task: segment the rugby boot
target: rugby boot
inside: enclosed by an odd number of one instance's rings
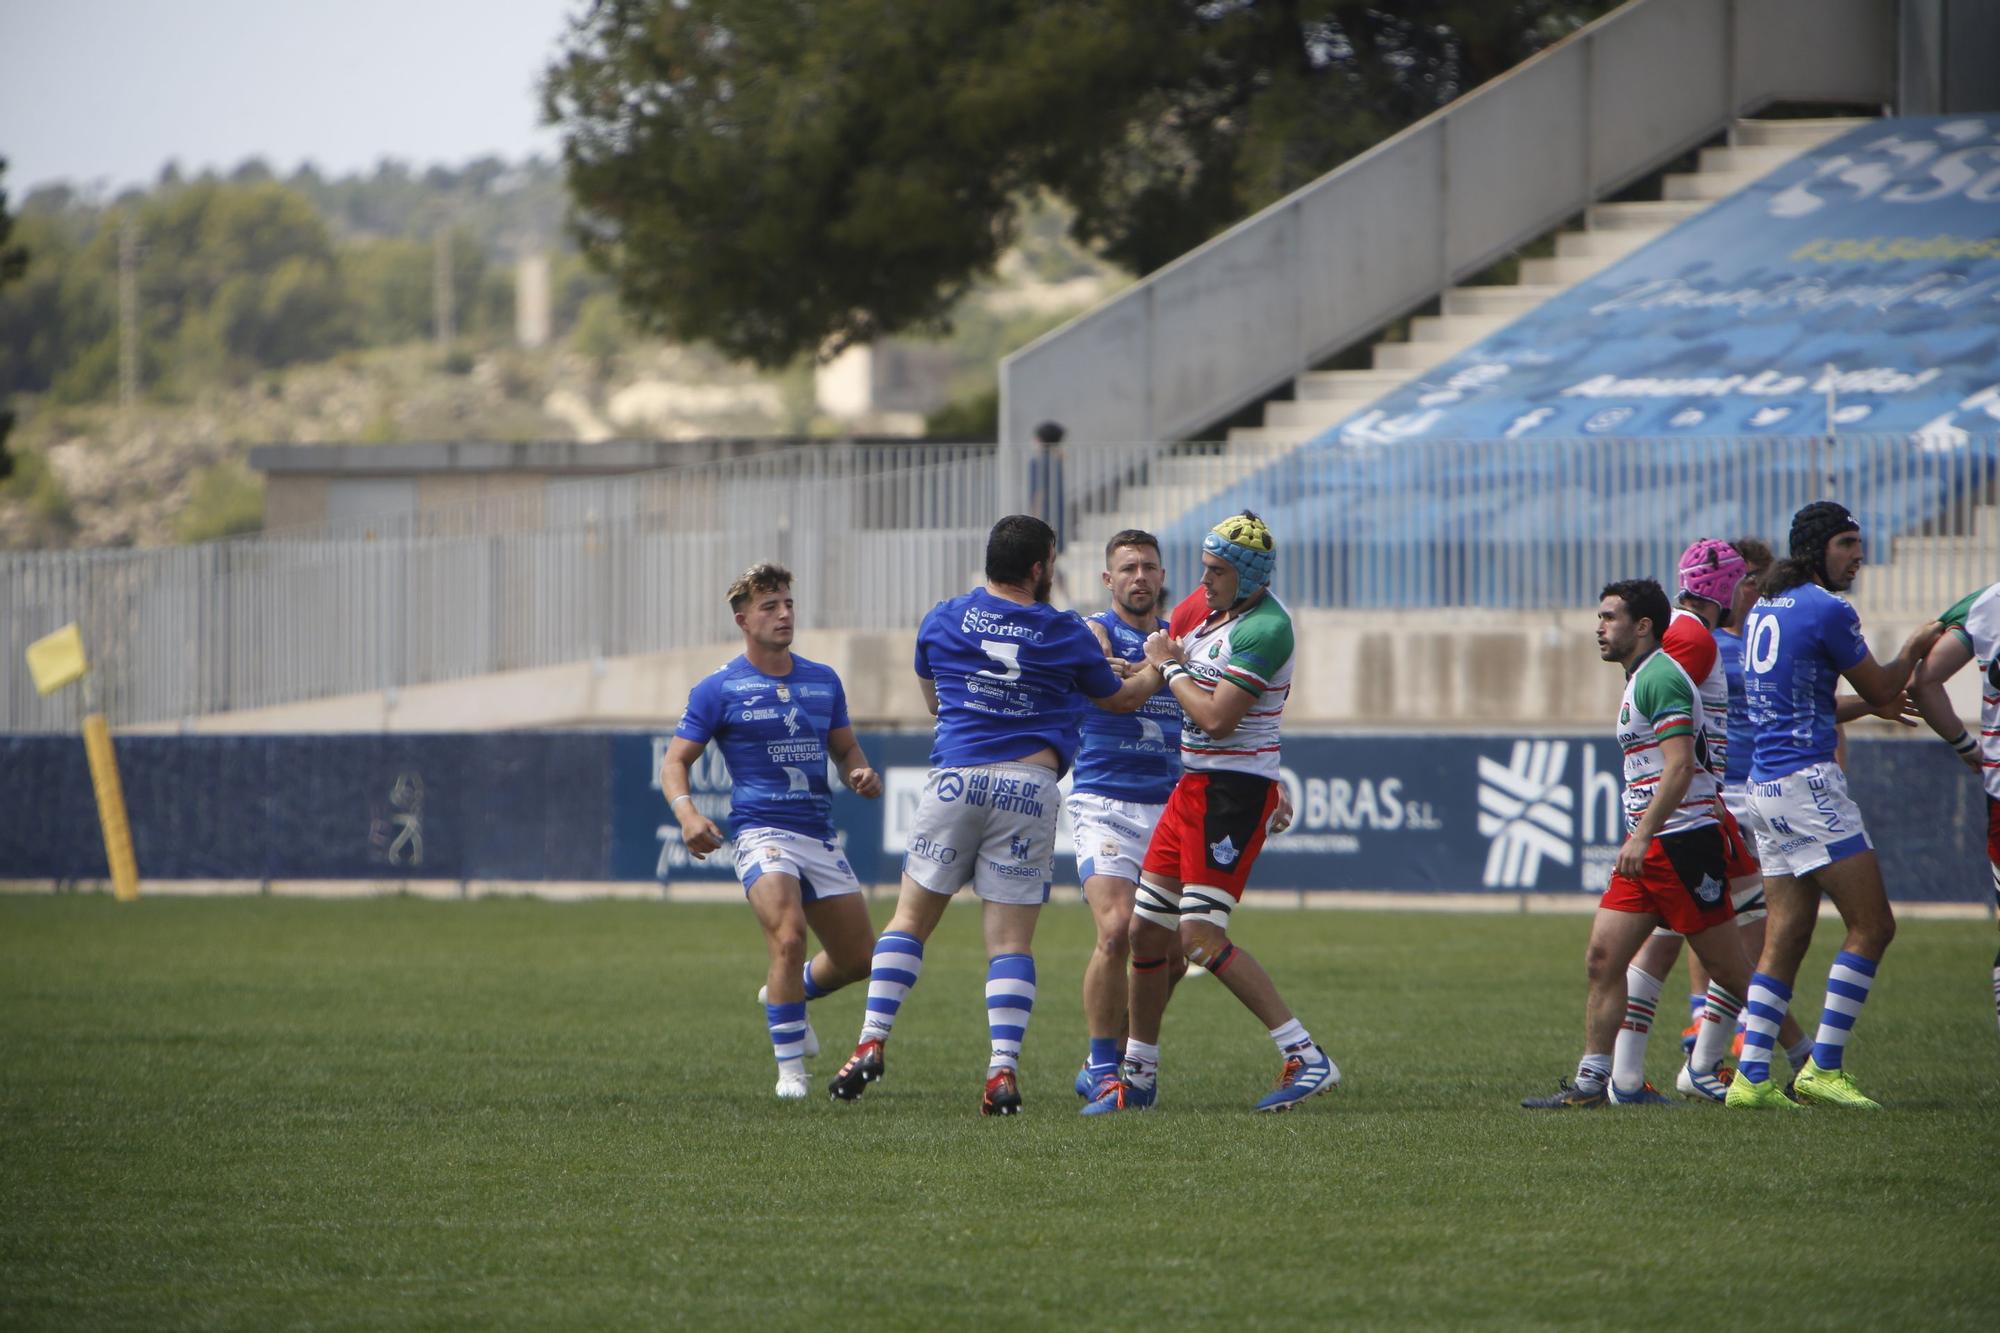
[[[1520,1105],[1525,1109],[1594,1109],[1608,1105],[1608,1096],[1605,1090],[1586,1091],[1573,1085],[1566,1077],[1559,1080],[1556,1092],[1548,1096],[1524,1098]]]
[[[1693,1100],[1706,1100],[1717,1103],[1724,1102],[1735,1079],[1735,1070],[1724,1064],[1709,1072],[1695,1071],[1691,1065],[1684,1064],[1676,1078],[1676,1088],[1683,1096]]]
[[[1727,1109],[1777,1109],[1796,1111],[1805,1109],[1801,1103],[1787,1096],[1785,1090],[1771,1078],[1758,1083],[1742,1077],[1735,1077],[1729,1085],[1724,1104]]]
[[[1863,1110],[1881,1110],[1881,1104],[1862,1094],[1844,1068],[1826,1070],[1817,1065],[1815,1060],[1809,1059],[1792,1084],[1799,1099],[1824,1105]]]
[[[833,1099],[856,1102],[869,1084],[882,1078],[885,1072],[884,1045],[882,1040],[868,1039],[860,1042],[852,1055],[830,1082],[829,1093]]]
[[[985,1083],[981,1103],[981,1114],[986,1115],[1017,1115],[1023,1107],[1015,1069],[1002,1067],[991,1071]]]
[[[1310,1097],[1326,1092],[1339,1085],[1341,1077],[1338,1067],[1323,1050],[1311,1055],[1288,1054],[1275,1088],[1256,1103],[1255,1110],[1262,1112],[1283,1112]]]
[[[1142,1085],[1135,1080],[1130,1068],[1123,1068],[1119,1073],[1101,1084],[1095,1097],[1081,1109],[1081,1115],[1097,1116],[1118,1112],[1150,1109],[1155,1103],[1158,1091],[1156,1074]]]

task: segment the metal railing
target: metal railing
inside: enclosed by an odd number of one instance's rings
[[[22,667],[25,644],[72,619],[83,625],[100,706],[117,722],[162,721],[574,661],[729,642],[734,633],[723,590],[751,562],[774,559],[794,569],[802,629],[909,630],[931,605],[980,581],[987,530],[1002,511],[998,456],[991,446],[803,446],[752,458],[638,476],[552,484],[539,497],[481,501],[407,516],[175,549],[0,554],[0,730],[69,728],[83,702],[74,693],[37,699]],[[1268,517],[1280,542],[1279,592],[1298,608],[1589,607],[1604,581],[1643,574],[1670,578],[1678,552],[1693,537],[1760,534],[1778,546],[1795,508],[1822,495],[1844,500],[1864,522],[1873,562],[1855,596],[1868,616],[1934,614],[1968,590],[2000,579],[2000,438],[1927,449],[1901,437],[1747,439],[1427,442],[1375,447],[1315,445],[1261,461],[1219,446],[1099,446],[1065,459],[1062,513],[1067,601],[1094,610],[1104,543],[1122,527],[1144,528],[1162,537],[1172,587],[1193,587],[1200,535],[1222,515],[1247,505]]]
[[[1000,371],[1001,437],[1010,456],[1023,457],[1034,425],[1050,418],[1064,423],[1073,442],[1180,438],[1213,425],[1603,198],[1726,128],[1733,119],[1777,100],[1883,104],[1893,99],[1897,0],[1635,0],[1350,161],[1003,360]]]

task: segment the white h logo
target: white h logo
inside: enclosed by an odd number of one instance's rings
[[[1509,766],[1482,755],[1478,761],[1478,832],[1492,840],[1482,879],[1484,887],[1533,888],[1545,855],[1564,867],[1574,864],[1574,791],[1561,781],[1569,747],[1567,741],[1515,741]]]

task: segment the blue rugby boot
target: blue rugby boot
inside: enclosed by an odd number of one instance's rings
[[[1282,1112],[1290,1109],[1299,1102],[1337,1087],[1341,1080],[1339,1068],[1323,1050],[1313,1055],[1288,1054],[1276,1087],[1255,1105],[1258,1112]]]

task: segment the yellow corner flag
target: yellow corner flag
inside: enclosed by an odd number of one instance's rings
[[[45,696],[80,679],[88,669],[79,627],[73,622],[30,644],[26,651],[28,666],[38,693]]]

